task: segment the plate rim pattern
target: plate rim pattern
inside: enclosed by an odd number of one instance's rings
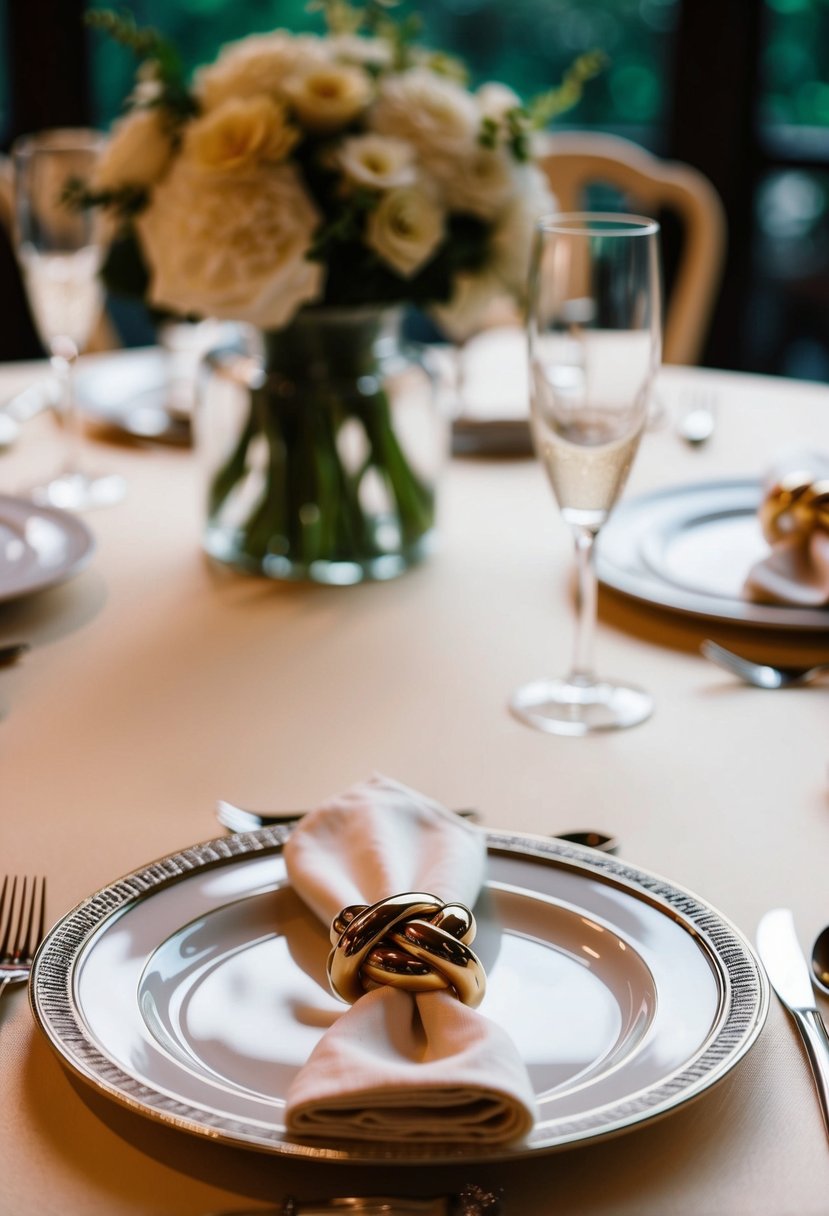
[[[146,896],[203,869],[230,864],[239,859],[280,852],[292,829],[287,824],[201,842],[133,871],[83,900],[52,927],[37,952],[28,994],[36,1024],[66,1068],[110,1098],[148,1118],[212,1140],[283,1156],[369,1164],[379,1162],[448,1164],[484,1159],[511,1160],[566,1148],[622,1132],[683,1105],[725,1077],[754,1044],[764,1025],[769,1005],[768,981],[746,936],[712,906],[680,886],[618,858],[544,836],[485,829],[489,851],[514,854],[583,872],[646,900],[674,918],[699,941],[720,981],[720,1016],[702,1049],[672,1074],[624,1098],[574,1117],[551,1121],[556,1133],[548,1141],[499,1146],[446,1145],[438,1152],[398,1144],[342,1142],[332,1145],[288,1139],[282,1130],[250,1119],[239,1119],[168,1094],[127,1073],[90,1040],[73,998],[73,969],[85,945],[102,925]]]

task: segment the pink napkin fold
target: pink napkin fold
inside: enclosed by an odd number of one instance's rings
[[[803,449],[793,449],[782,455],[766,476],[760,518],[764,534],[771,547],[770,553],[751,567],[743,590],[749,599],[765,603],[811,607],[829,606],[829,526],[826,522],[827,496],[829,489],[829,455]],[[823,508],[819,511],[815,509],[815,488],[823,490]],[[790,487],[808,486],[804,494],[792,494]]]
[[[530,1130],[535,1118],[535,1098],[526,1068],[503,1028],[444,991],[415,994],[383,986],[361,997],[328,1029],[291,1085],[287,1098],[286,1121],[290,1132],[303,1137],[497,1144],[518,1140]],[[364,904],[407,891],[421,891],[473,907],[484,878],[486,855],[484,833],[436,803],[388,778],[376,777],[335,798],[304,817],[285,846],[286,867],[293,888],[327,927],[343,906]]]

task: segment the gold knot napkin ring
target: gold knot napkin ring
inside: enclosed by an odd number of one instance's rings
[[[810,472],[798,471],[786,475],[771,487],[760,508],[760,522],[764,536],[772,544],[783,539],[799,536],[805,539],[815,530],[819,528],[829,531],[829,478],[815,479]]]
[[[431,894],[410,892],[391,896],[372,905],[354,905],[344,908],[332,922],[330,936],[334,947],[328,958],[327,969],[331,989],[341,999],[352,1005],[367,991],[383,984],[418,993],[447,989],[466,1005],[477,1007],[483,999],[486,983],[484,968],[468,944],[475,938],[476,926],[472,913],[463,904],[443,902]]]

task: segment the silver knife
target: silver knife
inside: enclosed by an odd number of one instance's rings
[[[757,948],[770,982],[778,997],[793,1019],[803,1040],[811,1066],[826,1129],[829,1135],[829,1036],[820,1013],[817,1008],[808,966],[797,938],[792,912],[784,907],[767,912],[760,921],[757,931]]]

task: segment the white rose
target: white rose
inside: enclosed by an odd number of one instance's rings
[[[383,196],[375,209],[369,213],[366,236],[367,244],[401,276],[409,278],[426,263],[439,246],[444,236],[444,212],[432,197],[417,186],[395,188]]]
[[[344,64],[312,64],[293,74],[284,81],[285,94],[300,120],[309,130],[323,133],[335,131],[349,124],[366,108],[372,97],[372,83],[366,72],[360,67]]]
[[[491,315],[497,312],[499,321],[507,310],[504,300],[510,298],[500,279],[490,267],[479,273],[462,273],[456,276],[451,297],[447,303],[433,306],[429,311],[445,334],[454,342],[464,342],[486,326]]]
[[[279,327],[289,321],[300,306],[317,298],[321,292],[323,268],[305,258],[319,217],[292,166],[283,164],[234,175],[207,172],[181,157],[154,193],[150,207],[139,217],[137,228],[150,273],[150,300],[153,305],[183,314],[246,321],[263,328]]]
[[[535,166],[528,164],[520,167],[515,174],[517,190],[496,222],[491,241],[493,270],[516,298],[520,299],[524,296],[536,223],[541,216],[555,211],[556,205],[545,174]]]
[[[516,187],[513,169],[514,164],[504,151],[475,146],[471,152],[459,158],[437,160],[431,164],[430,171],[440,185],[448,208],[453,211],[466,212],[485,220],[492,220],[504,206]]]
[[[521,98],[509,87],[498,82],[489,82],[480,86],[474,95],[482,116],[486,117],[499,124],[503,122],[506,115],[510,110],[520,107],[522,103]]]
[[[263,94],[277,101],[285,101],[284,79],[313,64],[323,64],[329,60],[329,52],[324,41],[312,35],[295,36],[285,31],[276,31],[270,34],[250,36],[228,45],[222,51],[215,63],[199,70],[194,77],[194,90],[204,110],[210,110],[231,99],[248,97]]]
[[[95,190],[112,190],[127,186],[148,188],[154,185],[163,175],[170,161],[172,152],[171,142],[160,111],[155,109],[135,109],[115,123],[103,152],[96,166],[92,182]]]
[[[336,153],[336,161],[347,179],[354,184],[377,190],[388,190],[392,188],[411,184],[415,178],[415,151],[411,144],[393,137],[370,133],[344,139]]]
[[[389,68],[392,62],[392,49],[388,41],[382,39],[366,37],[355,34],[338,34],[327,39],[327,43],[333,58],[342,62],[380,68]]]
[[[459,156],[471,152],[477,140],[480,124],[479,114],[472,96],[455,82],[443,79],[423,68],[416,68],[401,74],[386,77],[381,83],[378,98],[368,117],[368,126],[377,132],[405,139],[414,145],[423,163],[427,165],[435,158]]]

